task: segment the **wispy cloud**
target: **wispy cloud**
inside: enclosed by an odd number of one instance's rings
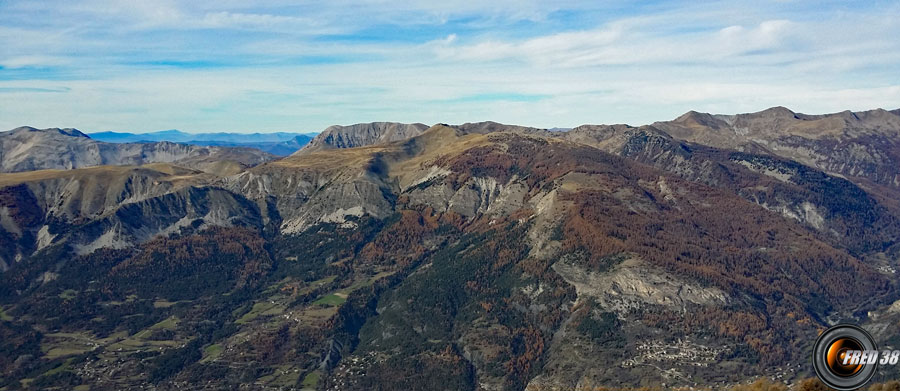
[[[312,28],[328,28],[323,21],[303,17],[253,13],[237,13],[224,11],[207,13],[203,17],[195,26],[200,27],[227,29],[243,29],[273,31],[287,31],[306,30]]]
[[[750,111],[780,104],[808,112],[900,107],[900,27],[898,3],[874,2],[848,7],[839,2],[773,1],[749,5],[720,1],[688,5],[676,2],[566,2],[518,1],[474,2],[461,0],[394,2],[385,0],[320,2],[209,0],[186,2],[163,0],[150,2],[102,0],[33,2],[12,0],[0,5],[0,129],[22,125],[73,126],[93,130],[148,130],[176,128],[199,131],[317,130],[331,124],[381,120],[436,122],[464,122],[487,119],[547,127],[606,122],[645,123],[670,118],[690,109],[724,112]]]
[[[46,68],[67,65],[71,63],[70,59],[64,57],[54,56],[32,55],[24,55],[22,56],[12,57],[0,60],[0,67],[8,69],[33,68]]]
[[[0,87],[0,93],[63,93],[68,92],[72,89],[66,87],[50,88],[43,88],[21,87]]]

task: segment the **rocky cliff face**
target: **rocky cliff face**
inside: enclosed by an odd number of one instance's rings
[[[344,223],[347,217],[374,216],[382,219],[394,212],[401,194],[408,202],[429,206],[440,212],[455,212],[468,218],[481,214],[505,214],[523,206],[524,189],[519,178],[506,179],[501,182],[489,177],[469,177],[459,189],[442,182],[453,171],[435,164],[421,167],[421,162],[439,158],[445,146],[452,149],[459,145],[470,147],[487,141],[486,135],[505,131],[508,126],[492,123],[482,123],[454,127],[435,125],[418,136],[399,142],[377,144],[366,148],[338,149],[327,151],[309,151],[281,160],[260,166],[222,181],[222,186],[262,203],[269,198],[274,199],[282,220],[281,230],[285,233],[298,233],[316,224],[325,222]],[[525,132],[533,129],[514,127],[509,129],[515,132]]]
[[[17,172],[48,169],[69,169],[105,165],[139,165],[151,163],[176,163],[217,173],[235,173],[241,169],[274,159],[275,156],[250,148],[205,147],[167,142],[114,144],[95,141],[76,129],[38,129],[27,127],[22,127],[6,132],[0,132],[0,172]]]
[[[127,248],[159,236],[211,226],[244,226],[262,229],[263,222],[258,207],[240,196],[207,185],[212,179],[208,174],[165,164],[156,164],[142,167],[97,167],[64,171],[40,171],[0,175],[0,185],[3,189],[0,222],[7,245],[0,257],[0,268],[7,269],[16,262],[55,244],[61,244],[73,249],[76,254],[85,254],[101,248]]]

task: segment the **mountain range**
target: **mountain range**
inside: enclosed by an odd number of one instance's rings
[[[794,382],[813,375],[807,355],[819,331],[842,321],[863,324],[885,348],[900,348],[900,281],[900,193],[897,168],[900,110],[807,115],[779,107],[756,113],[723,116],[693,112],[648,126],[584,125],[566,131],[486,122],[451,125],[376,123],[329,127],[299,150],[283,158],[223,147],[164,153],[171,143],[106,144],[69,129],[20,129],[0,134],[4,173],[0,177],[0,388],[160,389],[213,388],[351,390],[563,390],[602,387],[727,387],[759,376]],[[211,169],[216,161],[228,161],[229,170]]]
[[[76,129],[37,129],[30,127],[20,127],[0,134],[0,172],[15,172],[52,169],[69,169],[103,165],[139,165],[151,163],[176,163],[206,171],[221,173],[231,173],[256,164],[275,159],[274,155],[266,153],[254,148],[238,148],[208,147],[175,143],[166,141],[147,143],[108,143],[95,140]]]
[[[308,143],[317,133],[292,133],[282,132],[260,133],[188,133],[175,130],[166,130],[147,133],[97,132],[88,134],[92,139],[105,142],[118,143],[160,142],[164,141],[205,146],[224,146],[256,148],[268,153],[280,156],[286,156],[296,151]]]

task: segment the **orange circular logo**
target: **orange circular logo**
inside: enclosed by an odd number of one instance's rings
[[[845,358],[849,352],[854,351],[863,350],[862,345],[856,339],[846,337],[837,339],[831,343],[827,350],[826,361],[828,369],[837,376],[846,377],[852,376],[859,372],[863,365],[862,363],[850,364],[845,364]]]

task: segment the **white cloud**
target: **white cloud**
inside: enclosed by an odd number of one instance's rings
[[[656,5],[639,12],[621,10],[618,4],[600,4],[609,11],[597,12],[598,3],[429,1],[395,2],[385,0],[317,2],[269,1],[253,4],[237,0],[134,2],[91,0],[84,2],[0,2],[0,71],[16,75],[0,79],[0,129],[23,125],[80,127],[89,130],[152,130],[178,128],[195,131],[220,130],[319,130],[331,124],[383,120],[455,123],[488,119],[537,126],[575,126],[583,123],[624,122],[639,124],[670,118],[690,109],[721,112],[753,111],[779,104],[810,113],[879,107],[900,108],[897,73],[900,68],[900,21],[893,17],[900,9],[855,9],[834,14],[805,2],[753,4]],[[467,97],[488,96],[537,96],[541,99],[466,101]],[[49,67],[65,69],[60,74],[29,70]],[[781,12],[783,7],[805,6],[804,12]],[[64,91],[56,94],[40,93],[41,89]],[[197,63],[198,70],[177,65]],[[561,9],[568,19],[556,20]]]
[[[559,33],[534,38],[519,42],[489,41],[466,45],[445,45],[434,48],[438,56],[447,60],[478,61],[516,60],[542,66],[555,66],[574,67],[607,65],[703,62],[711,63],[753,52],[784,49],[794,23],[786,20],[767,20],[749,28],[733,25],[719,30],[684,34],[648,34],[641,31],[641,26],[630,23],[616,23],[594,30]]]

